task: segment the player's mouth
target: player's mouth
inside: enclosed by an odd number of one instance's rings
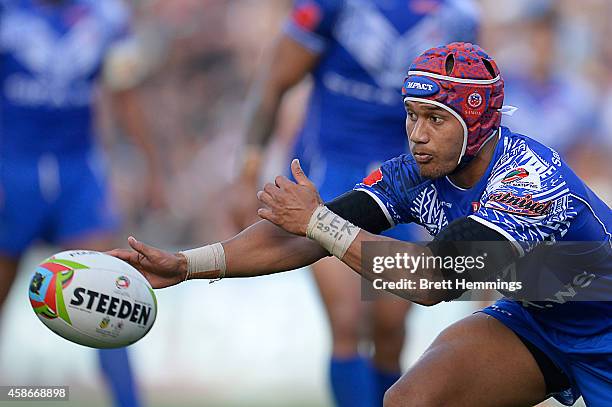
[[[425,164],[430,162],[433,158],[434,157],[430,154],[419,152],[413,152],[413,155],[417,163],[421,164]]]

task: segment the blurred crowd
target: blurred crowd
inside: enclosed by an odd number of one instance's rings
[[[140,185],[145,167],[134,160],[138,155],[118,131],[112,116],[102,103],[100,128],[113,172],[115,191],[122,207],[126,231],[155,239],[152,243],[176,247],[183,247],[226,238],[236,231],[224,210],[228,184],[236,172],[244,138],[243,105],[248,90],[291,6],[291,0],[141,0],[133,3],[134,31],[137,41],[139,71],[143,72],[140,88],[140,96],[156,142],[160,148],[167,184],[167,208],[146,211]],[[505,118],[502,123],[556,148],[593,189],[611,204],[612,142],[612,49],[611,34],[612,2],[605,0],[516,0],[510,1],[480,0],[482,29],[480,43],[496,59],[505,79],[506,93],[505,104],[519,107],[513,116]],[[294,133],[299,126],[308,86],[306,82],[292,94],[281,115],[281,121],[269,159],[269,175],[284,172]]]

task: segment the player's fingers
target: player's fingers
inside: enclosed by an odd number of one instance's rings
[[[313,184],[312,183],[305,174],[301,167],[300,163],[298,159],[294,159],[291,163],[291,170],[293,175],[295,179],[299,185],[308,186],[312,186]]]
[[[154,249],[153,248],[139,241],[132,236],[128,236],[128,242],[130,246],[131,247],[137,252],[141,255],[138,260],[142,260],[142,257],[146,258],[149,257],[155,253],[153,253]]]
[[[259,191],[257,194],[257,196],[258,200],[268,206],[271,206],[273,203],[273,199],[271,195],[264,191]]]
[[[275,185],[280,188],[285,188],[291,185],[293,185],[295,184],[286,177],[281,175],[280,175],[275,178]]]
[[[271,209],[265,208],[259,208],[257,212],[258,216],[259,216],[263,219],[269,220],[271,222],[276,224],[275,219],[276,221],[276,219]]]
[[[104,252],[106,254],[115,257],[121,258],[121,257],[126,254],[123,252],[129,252],[128,250],[124,249],[114,249]]]
[[[264,186],[263,191],[270,195],[273,199],[279,189],[278,187],[270,183],[266,183]]]
[[[120,259],[129,263],[131,263],[136,260],[137,255],[135,251],[124,249],[114,249],[105,253],[109,255]]]

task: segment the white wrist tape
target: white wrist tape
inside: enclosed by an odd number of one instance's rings
[[[217,281],[225,277],[226,269],[226,262],[224,249],[221,243],[217,243],[201,247],[180,252],[186,257],[188,265],[187,270],[186,279],[201,278],[210,278],[212,271],[218,271],[218,275],[214,281]]]
[[[310,219],[306,232],[306,236],[317,242],[331,254],[340,259],[342,258],[361,229],[354,225],[350,222],[337,215],[326,207],[321,205],[313,213]]]

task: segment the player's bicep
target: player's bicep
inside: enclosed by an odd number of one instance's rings
[[[361,228],[371,233],[378,234],[394,226],[390,222],[387,216],[381,207],[372,196],[363,191],[355,190],[346,193],[325,204],[331,211]]]
[[[569,194],[569,188],[561,175],[554,172],[543,179],[532,166],[522,166],[506,172],[504,178],[496,184],[492,185],[481,199],[478,210],[469,217],[474,220],[498,232],[514,243],[516,247],[522,256],[530,252],[538,242],[559,239],[566,233],[572,220],[576,214],[576,204]]]
[[[467,269],[460,272],[451,267],[443,267],[441,271],[445,279],[452,280],[456,278],[462,278],[474,281],[487,281],[492,279],[519,258],[519,252],[513,242],[497,230],[489,227],[469,217],[465,217],[456,220],[440,231],[428,246],[434,256],[445,259],[449,258],[476,259],[481,258],[484,264],[482,268]],[[448,292],[445,300],[451,300],[460,296],[467,289],[455,289]],[[459,264],[457,261],[448,264]]]

